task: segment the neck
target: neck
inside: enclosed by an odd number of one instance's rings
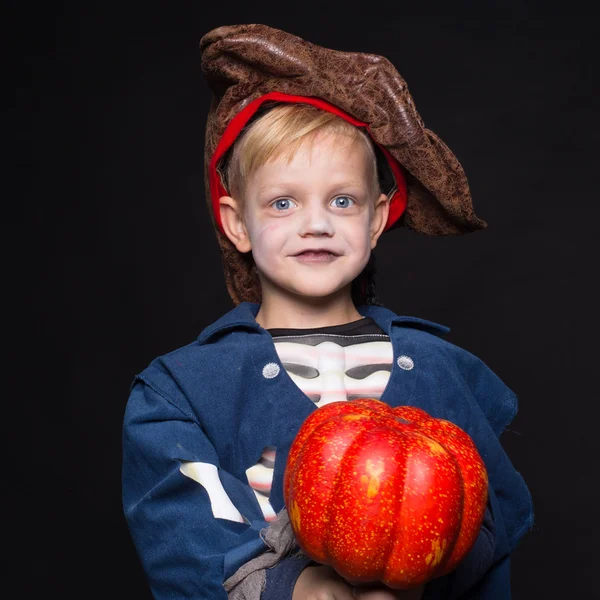
[[[256,316],[257,323],[265,329],[282,328],[293,328],[304,329],[340,325],[361,319],[362,315],[358,312],[351,299],[349,288],[326,298],[313,298],[286,296],[277,295],[276,299],[267,294],[263,296],[260,309]]]

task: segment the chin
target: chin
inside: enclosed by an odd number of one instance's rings
[[[334,296],[351,284],[340,284],[339,286],[312,284],[300,287],[289,291],[300,297],[309,298],[314,300],[323,299]]]

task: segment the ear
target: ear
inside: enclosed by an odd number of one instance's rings
[[[382,193],[376,201],[372,213],[370,225],[371,249],[375,248],[378,240],[384,230],[387,223],[389,212],[389,203],[387,195]]]
[[[219,200],[219,205],[222,225],[225,233],[229,239],[235,246],[240,253],[248,253],[251,249],[251,242],[245,225],[243,219],[241,206],[239,202],[230,196],[222,196]]]

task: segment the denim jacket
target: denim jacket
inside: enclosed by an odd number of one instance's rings
[[[216,600],[228,598],[222,585],[240,566],[266,549],[259,532],[268,525],[247,479],[246,470],[257,463],[266,447],[276,447],[275,467],[269,500],[276,513],[284,507],[282,480],[289,448],[301,424],[316,407],[284,371],[270,334],[255,321],[260,304],[241,303],[205,329],[194,342],[158,358],[134,378],[124,416],[123,439],[123,506],[127,523],[155,599],[191,598]],[[420,407],[434,417],[447,419],[462,427],[474,440],[489,472],[489,506],[495,527],[493,559],[483,573],[474,573],[466,559],[452,574],[432,581],[426,588],[425,598],[474,598],[505,600],[510,597],[510,555],[524,534],[533,526],[533,511],[530,493],[499,442],[499,436],[517,413],[517,396],[476,356],[443,339],[449,328],[417,317],[399,316],[381,306],[359,306],[359,314],[371,318],[391,337],[394,359],[391,374],[381,399],[392,406],[411,405]],[[185,464],[201,464],[217,479],[221,497],[209,496],[205,487],[181,471]],[[222,515],[225,505],[243,516],[236,521]]]

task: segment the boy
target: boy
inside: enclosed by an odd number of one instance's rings
[[[383,600],[395,598],[510,598],[508,557],[533,520],[527,488],[497,441],[516,410],[516,396],[476,357],[442,339],[448,328],[421,319],[400,317],[377,304],[370,255],[382,233],[401,223],[425,233],[465,233],[486,225],[473,214],[464,173],[449,150],[422,126],[403,81],[384,58],[325,50],[284,32],[260,25],[220,27],[202,38],[203,70],[215,94],[207,124],[206,165],[207,196],[221,247],[228,290],[236,307],[203,331],[194,343],[153,361],[133,382],[124,422],[123,498],[129,526],[155,598],[221,598],[232,597],[305,600],[320,598]],[[450,419],[470,434],[484,458],[491,483],[485,522],[473,549],[454,572],[408,592],[354,587],[328,568],[270,544],[270,531],[284,538],[282,480],[288,449],[305,417],[328,402],[364,397],[380,398],[392,405],[418,405],[433,416]],[[381,90],[397,95],[392,103]]]

